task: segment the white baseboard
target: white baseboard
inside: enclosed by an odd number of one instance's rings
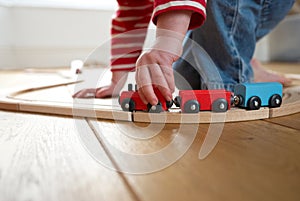
[[[79,59],[85,61],[87,58],[87,62],[92,63],[102,63],[107,64],[109,61],[109,57],[110,53],[108,47],[103,47],[95,49],[94,47],[76,48],[65,47],[57,48],[59,47],[51,48],[28,48],[30,47],[22,48],[4,47],[0,47],[0,69],[10,69],[33,68],[60,67],[65,66],[69,66],[71,61],[75,59]]]

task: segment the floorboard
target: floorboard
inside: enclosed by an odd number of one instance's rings
[[[0,111],[0,200],[72,200],[76,201],[85,200],[104,200],[163,201],[167,200],[178,201],[186,200],[191,201],[239,200],[248,201],[258,200],[271,201],[283,200],[296,201],[300,200],[300,159],[300,113],[283,117],[245,122],[206,124],[156,124],[103,120],[89,119],[76,119],[58,116]],[[38,84],[56,83],[67,79],[60,77],[57,73],[40,71],[40,75],[12,71],[0,74],[0,95],[25,87],[32,87]],[[291,74],[300,73],[299,64],[289,65],[277,64],[265,65],[270,69]],[[211,146],[213,149],[204,160],[199,160],[199,151]],[[50,98],[54,91],[41,97],[44,92],[40,91],[35,94],[38,98],[45,99]],[[68,92],[70,97],[70,88],[61,87],[60,93]],[[5,105],[5,107],[14,107],[14,105]],[[63,94],[60,100],[65,100]]]
[[[165,155],[163,149],[174,142],[177,135],[180,135],[181,142],[177,142],[175,152],[193,135],[190,128],[186,127],[183,135],[178,134],[179,125],[164,125],[162,130],[156,133],[159,129],[159,125],[151,127],[147,124],[135,124],[135,129],[127,123],[117,127],[113,122],[94,121],[92,122],[98,133],[100,139],[121,171],[127,172],[131,168],[133,174],[125,174],[126,179],[141,199],[145,201],[159,200],[208,200],[268,200],[272,201],[279,200],[300,200],[300,194],[298,187],[300,183],[300,161],[298,160],[300,152],[300,145],[299,130],[290,128],[265,121],[259,121],[219,124],[201,124],[197,130],[196,137],[188,151],[173,164],[159,171],[158,165],[148,157],[144,157],[148,163],[143,160],[131,161],[129,156],[120,158],[118,150],[129,155],[144,155],[161,152],[161,160],[157,159],[158,164],[168,163],[169,159],[173,158],[172,154]],[[222,134],[218,143],[212,152],[203,160],[198,159],[199,151],[207,134],[208,129],[214,128],[222,130]],[[138,130],[142,130],[150,135],[151,131],[158,134],[149,140],[143,140],[147,138]],[[127,131],[136,134],[130,137],[123,132]],[[144,165],[152,167],[152,174]],[[139,174],[146,170],[150,172],[147,174]]]
[[[43,200],[72,200],[76,201],[83,200],[138,200],[128,187],[122,175],[96,162],[82,145],[83,143],[91,145],[95,144],[98,145],[98,149],[102,154],[105,161],[110,164],[110,159],[108,158],[96,139],[92,131],[85,120],[59,117],[6,112],[0,111],[0,190],[1,200],[34,200],[38,201]]]

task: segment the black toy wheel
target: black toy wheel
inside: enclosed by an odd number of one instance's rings
[[[173,100],[169,101],[166,101],[166,106],[168,109],[172,107],[173,103]]]
[[[198,101],[196,100],[191,100],[187,101],[184,105],[184,111],[182,112],[187,113],[198,113],[200,109],[200,106]]]
[[[174,100],[174,104],[175,102],[176,107],[180,107],[181,103],[181,97],[180,96],[176,96]]]
[[[261,99],[259,97],[255,96],[252,97],[248,100],[247,105],[249,110],[256,110],[260,109],[261,105]]]
[[[129,98],[126,98],[122,101],[121,106],[122,110],[125,111],[132,111],[130,112],[134,111],[135,107],[135,104],[133,100]]]
[[[148,112],[151,113],[159,113],[163,111],[162,106],[160,102],[159,101],[157,105],[152,105],[148,104],[147,106],[148,108]]]
[[[226,112],[228,109],[228,103],[225,99],[221,98],[216,100],[215,100],[212,105],[212,111],[215,112]]]
[[[269,100],[269,107],[271,108],[280,107],[280,106],[282,102],[282,97],[278,94],[274,94],[274,96],[273,94]]]

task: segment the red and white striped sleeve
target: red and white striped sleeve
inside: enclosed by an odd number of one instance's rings
[[[155,0],[154,3],[153,19],[152,20],[155,25],[157,21],[157,17],[162,13],[170,11],[183,10],[188,10],[193,11],[190,22],[189,29],[193,29],[202,25],[204,22],[206,18],[206,1],[208,0]]]
[[[111,45],[111,71],[130,71],[135,70],[136,61],[141,53],[144,43],[147,32],[147,28],[151,19],[152,14],[153,10],[153,0],[118,0],[119,7],[112,21],[112,27],[111,32],[112,36]]]
[[[154,24],[156,24],[158,15],[165,12],[176,10],[189,10],[193,11],[190,22],[189,29],[192,29],[202,25],[206,17],[205,6],[206,8],[206,0],[135,0],[118,0],[119,7],[112,21],[112,27],[111,32],[112,36],[111,45],[111,71],[131,71],[135,70],[136,62],[142,51],[142,50],[147,32],[147,28],[152,17]]]

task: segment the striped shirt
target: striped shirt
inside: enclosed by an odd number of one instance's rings
[[[112,37],[111,44],[111,71],[131,71],[135,70],[136,61],[141,54],[147,32],[147,28],[152,17],[153,24],[156,24],[158,15],[165,12],[177,10],[188,10],[193,11],[189,27],[191,29],[198,27],[204,22],[206,15],[205,8],[206,4],[206,0],[131,0],[117,0],[119,5],[118,9],[115,14],[112,20],[112,24],[111,33]]]

